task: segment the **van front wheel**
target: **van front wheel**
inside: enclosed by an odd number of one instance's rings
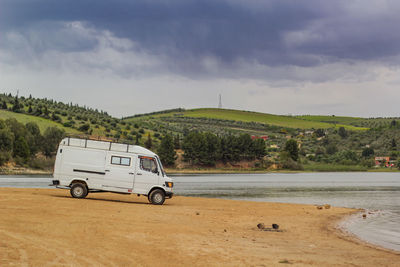
[[[150,193],[149,198],[150,202],[155,205],[162,205],[164,203],[165,199],[165,194],[163,190],[159,189],[156,189]]]
[[[85,198],[88,194],[88,190],[86,186],[86,185],[80,183],[76,183],[72,185],[70,191],[72,197],[77,198]]]

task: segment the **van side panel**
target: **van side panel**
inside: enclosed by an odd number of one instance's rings
[[[61,156],[60,172],[61,177],[70,182],[74,179],[80,178],[85,180],[88,185],[90,189],[101,189],[105,174],[105,164],[106,152],[101,150],[91,149],[84,149],[76,147],[67,146],[63,146]]]

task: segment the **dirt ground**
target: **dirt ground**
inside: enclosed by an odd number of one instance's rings
[[[91,194],[85,199],[72,199],[67,190],[51,189],[28,189],[0,188],[0,266],[283,266],[288,263],[297,266],[400,266],[400,254],[375,248],[346,236],[334,228],[336,222],[355,210],[341,208],[319,209],[311,205],[262,203],[215,199],[176,197],[169,200],[162,206],[149,205],[146,197],[105,193]],[[260,231],[256,225],[261,222],[268,226],[275,222],[284,232]]]

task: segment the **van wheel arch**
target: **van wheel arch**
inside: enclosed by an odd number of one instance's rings
[[[88,188],[88,186],[86,182],[82,180],[74,179],[76,180],[71,181],[71,183],[69,185],[70,188],[73,184],[77,183],[80,183],[84,185]]]

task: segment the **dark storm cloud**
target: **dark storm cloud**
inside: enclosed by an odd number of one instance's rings
[[[211,58],[231,76],[247,76],[246,71],[237,73],[241,65],[257,65],[262,76],[263,67],[290,66],[308,67],[350,60],[361,61],[373,60],[397,65],[400,51],[400,33],[396,27],[400,25],[399,6],[395,1],[355,1],[350,0],[326,1],[313,0],[227,1],[206,0],[202,1],[183,0],[169,1],[95,1],[85,0],[77,1],[55,0],[0,1],[0,33],[15,32],[31,36],[39,33],[40,41],[34,38],[29,38],[34,50],[39,52],[51,49],[66,51],[84,51],[95,47],[99,41],[81,34],[67,30],[60,25],[67,22],[79,21],[94,29],[110,31],[115,36],[128,39],[139,45],[135,48],[155,56],[160,56],[169,62],[165,65],[171,70],[180,74],[196,73],[207,76],[209,72],[201,62],[206,58]],[[7,43],[0,36],[0,46],[7,47]]]

